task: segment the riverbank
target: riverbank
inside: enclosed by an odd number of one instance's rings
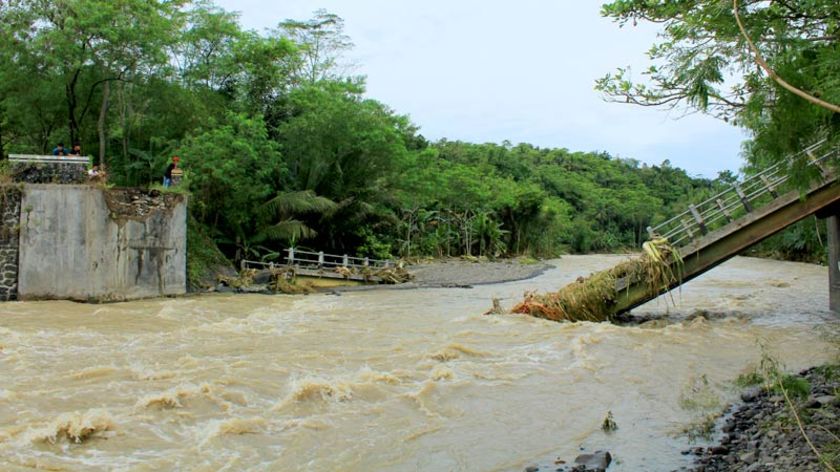
[[[547,262],[521,258],[494,261],[458,259],[436,259],[407,265],[406,270],[413,276],[409,282],[393,285],[385,285],[381,284],[371,285],[333,287],[328,291],[335,293],[388,289],[406,290],[424,288],[471,288],[475,286],[495,284],[531,279],[542,275],[545,271],[555,266]]]
[[[468,286],[501,283],[528,279],[536,277],[554,266],[544,261],[539,261],[531,259],[516,258],[496,261],[473,261],[461,259],[438,259],[427,263],[413,264],[406,268],[414,277],[411,283],[421,287]]]
[[[696,472],[720,472],[734,470],[741,470],[749,472],[799,472],[833,470],[840,468],[840,373],[840,365],[834,364],[805,370],[794,376],[785,377],[784,382],[790,403],[779,388],[767,390],[754,387],[741,395],[742,404],[730,408],[721,421],[720,439],[714,446],[689,449],[683,453],[697,455],[696,465],[689,470]]]

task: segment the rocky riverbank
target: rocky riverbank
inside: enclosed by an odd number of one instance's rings
[[[840,464],[840,390],[840,364],[803,370],[798,376],[786,377],[787,390],[805,433],[813,446],[809,445],[800,429],[797,419],[781,391],[775,389],[767,390],[754,387],[741,395],[743,403],[730,409],[723,417],[719,443],[713,446],[689,449],[684,453],[697,455],[696,464],[693,468],[681,469],[697,472],[740,471],[753,472],[798,472],[836,470]],[[825,465],[826,461],[835,469],[830,469]],[[819,450],[820,458],[813,449]]]
[[[568,464],[563,460],[559,458],[552,463],[544,464],[533,464],[526,467],[523,472],[546,472],[550,471],[559,472],[606,472],[612,462],[612,457],[609,451],[598,451],[578,455],[572,463]]]

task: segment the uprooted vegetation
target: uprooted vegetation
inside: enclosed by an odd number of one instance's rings
[[[346,279],[350,279],[354,276],[360,276],[367,282],[376,281],[386,284],[398,284],[410,281],[414,276],[400,265],[393,267],[382,267],[378,268],[370,267],[355,268],[349,267],[337,267],[333,270]]]
[[[677,251],[663,238],[644,243],[643,247],[644,251],[639,257],[623,262],[610,269],[595,273],[586,278],[582,277],[558,291],[541,294],[526,292],[525,299],[513,308],[511,312],[557,321],[591,321],[595,322],[612,321],[615,314],[612,308],[623,290],[628,290],[634,284],[643,282],[651,295],[658,295],[679,282],[682,261]],[[623,281],[623,288],[619,288],[618,281]]]
[[[267,280],[266,289],[270,292],[292,294],[306,294],[314,292],[315,288],[311,283],[297,279],[295,276],[294,271],[287,268],[278,267],[270,269]],[[255,280],[259,272],[254,269],[242,269],[237,276],[219,276],[218,281],[229,287],[236,289],[241,289],[255,285]]]

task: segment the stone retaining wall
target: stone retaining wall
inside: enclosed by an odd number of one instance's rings
[[[20,213],[22,192],[18,186],[5,186],[0,188],[0,302],[17,299]]]
[[[81,184],[88,182],[87,167],[86,163],[70,162],[63,163],[51,162],[18,162],[12,161],[11,166],[11,172],[13,180],[17,182],[35,184],[59,183],[62,184]]]

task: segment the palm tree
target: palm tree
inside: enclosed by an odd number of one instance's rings
[[[296,241],[313,237],[317,235],[316,231],[296,217],[307,214],[323,214],[331,212],[337,208],[337,204],[331,200],[317,195],[311,190],[300,191],[282,192],[264,204],[261,210],[270,221],[277,217],[276,223],[271,224],[260,229],[254,239],[263,240],[267,239],[289,241]]]

